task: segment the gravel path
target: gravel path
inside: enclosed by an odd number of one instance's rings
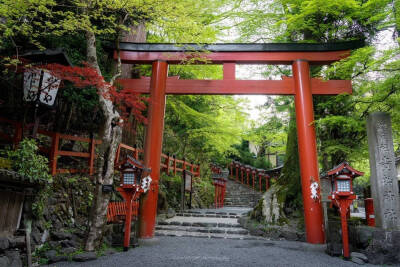
[[[248,266],[254,267],[261,266],[356,266],[358,265],[335,257],[331,257],[323,252],[323,246],[318,246],[300,242],[276,241],[238,240],[214,239],[183,237],[157,237],[152,243],[152,245],[143,245],[135,249],[131,249],[127,252],[122,252],[118,253],[92,261],[79,263],[75,262],[64,262],[48,265],[52,267],[104,267],[108,266],[117,267],[125,267],[138,266],[143,267],[180,266],[209,266],[228,267],[235,266],[239,267]]]

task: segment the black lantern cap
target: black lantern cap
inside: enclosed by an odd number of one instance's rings
[[[134,166],[143,170],[143,171],[150,172],[151,170],[151,168],[148,168],[144,166],[141,162],[132,157],[128,155],[127,157],[127,161],[126,162]]]

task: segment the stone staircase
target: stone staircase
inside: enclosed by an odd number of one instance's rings
[[[261,192],[252,189],[252,188],[232,180],[228,179],[227,181],[225,197],[224,206],[229,207],[254,207],[262,196]]]
[[[159,221],[156,227],[156,236],[166,236],[189,237],[212,238],[235,239],[257,239],[257,237],[250,236],[248,230],[242,228],[238,222],[238,219],[241,215],[249,210],[248,208],[234,208],[239,211],[234,212],[228,208],[222,208],[224,209],[210,210],[186,211],[183,213],[177,213],[175,217],[163,221]]]

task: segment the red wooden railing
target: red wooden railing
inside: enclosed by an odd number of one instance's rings
[[[39,150],[48,156],[49,160],[50,170],[51,175],[55,175],[59,173],[87,173],[90,175],[94,175],[94,161],[96,156],[95,149],[96,145],[101,144],[103,141],[92,138],[82,137],[58,133],[39,129],[38,131],[38,135],[43,135],[50,138],[50,147],[43,146],[39,145]],[[175,174],[184,170],[190,170],[196,178],[200,176],[200,165],[197,165],[184,160],[177,159],[168,155],[162,154],[161,165],[162,171],[168,173],[173,172]],[[0,117],[0,123],[11,125],[12,131],[14,133],[7,134],[0,131],[0,138],[13,145],[14,149],[22,139],[23,131],[30,128],[29,126],[24,129],[22,123],[6,119]],[[64,156],[83,158],[87,158],[87,164],[88,168],[81,169],[69,168],[57,168],[58,158]],[[69,151],[58,149],[62,140],[70,140],[88,143],[88,151],[84,152],[80,151]],[[135,148],[122,143],[117,148],[115,163],[119,162],[122,150],[128,150],[124,153],[133,153],[134,158],[140,161],[140,157],[143,153],[143,149]]]
[[[212,174],[213,184],[215,188],[215,193],[214,200],[215,208],[223,208],[226,190],[226,186],[227,178],[228,175],[223,173],[222,168],[214,164],[210,164]]]
[[[183,160],[175,159],[177,157],[163,154],[161,156],[161,170],[168,174],[172,173],[175,175],[179,172],[183,172],[183,170],[187,170],[191,172],[194,177],[200,177],[200,164],[196,164],[189,162],[184,159]],[[121,152],[122,154],[122,149],[130,151],[133,155],[136,160],[141,160],[144,151],[141,149],[129,146],[121,143],[117,150],[115,161],[115,166],[120,162]]]
[[[229,178],[237,182],[247,186],[255,190],[262,191],[266,191],[269,189],[271,176],[266,172],[270,172],[263,169],[258,169],[251,166],[243,164],[237,161],[233,161],[228,165],[229,169]]]
[[[108,204],[107,211],[107,222],[110,223],[116,223],[121,222],[125,220],[126,212],[126,202],[111,202]],[[132,220],[136,220],[138,216],[138,212],[139,204],[138,200],[134,201],[132,201]]]

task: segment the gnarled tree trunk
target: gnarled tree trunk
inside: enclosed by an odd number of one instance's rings
[[[114,173],[114,161],[117,147],[121,139],[121,129],[119,125],[120,116],[114,107],[113,103],[106,97],[109,87],[100,88],[99,97],[100,106],[103,112],[104,118],[104,122],[100,136],[102,143],[99,147],[99,151],[96,153],[97,157],[97,166],[96,183],[94,192],[94,196],[91,215],[89,219],[89,232],[85,247],[85,250],[92,251],[99,246],[102,239],[103,231],[106,221],[106,213],[110,197],[110,193],[106,193],[102,192],[102,185],[105,184],[110,185],[113,183]],[[87,50],[87,59],[89,64],[101,74],[97,59],[96,50],[96,40],[93,32],[86,32]]]

